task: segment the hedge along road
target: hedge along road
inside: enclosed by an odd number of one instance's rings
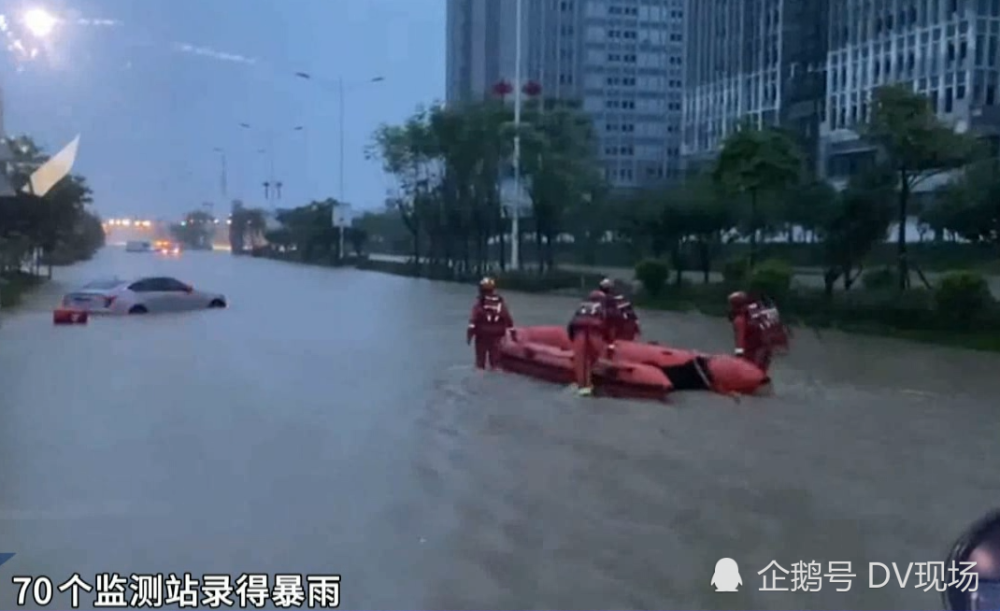
[[[636,282],[634,270],[630,268],[607,266],[593,266],[570,264],[560,264],[559,268],[566,271],[601,274],[623,282]],[[806,268],[795,268],[794,283],[800,286],[811,288],[822,288],[824,284],[821,268]],[[995,297],[1000,298],[1000,276],[994,275],[986,275],[986,280],[991,291]],[[404,262],[411,259],[410,257],[395,255],[374,254],[369,257],[374,260],[394,262]],[[699,283],[703,281],[703,273],[699,271],[686,271],[684,275],[685,279],[694,283]],[[943,276],[942,272],[929,271],[924,274],[931,284],[937,281]],[[711,282],[722,282],[722,274],[718,272],[710,272],[709,278]],[[916,273],[911,273],[911,280],[914,286],[922,286],[920,278]],[[842,280],[836,283],[836,290],[842,290],[843,284]]]
[[[799,332],[793,355],[777,364],[777,396],[737,402],[708,394],[682,394],[669,405],[577,398],[563,389],[504,374],[473,372],[464,332],[472,287],[345,269],[330,269],[210,253],[187,253],[176,261],[106,249],[90,262],[57,272],[63,286],[97,276],[169,274],[230,296],[230,310],[94,321],[85,328],[53,328],[49,311],[60,286],[51,286],[9,317],[0,333],[0,550],[18,554],[0,569],[0,609],[15,606],[12,575],[45,574],[58,583],[78,571],[92,582],[94,573],[229,572],[343,573],[343,608],[464,608],[939,609],[939,595],[909,586],[868,590],[867,562],[938,562],[962,527],[996,504],[1000,490],[993,465],[1000,464],[997,357],[872,338]],[[827,581],[819,592],[762,592],[759,571],[775,560],[788,570],[795,561],[851,561],[858,576],[849,592],[837,593]],[[648,338],[711,350],[727,350],[731,344],[723,321],[694,315],[643,312]],[[575,302],[567,297],[507,295],[520,324],[564,323]],[[708,585],[719,557],[733,557],[742,567],[744,586],[737,594],[718,594]],[[68,609],[69,592],[57,594],[52,605]]]

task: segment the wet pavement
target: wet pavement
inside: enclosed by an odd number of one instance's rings
[[[800,329],[793,355],[776,365],[776,396],[736,402],[708,394],[677,394],[672,405],[576,398],[563,389],[504,374],[482,375],[472,370],[463,327],[473,293],[469,287],[349,270],[326,269],[212,253],[187,253],[175,261],[108,248],[91,262],[57,272],[57,280],[0,327],[0,551],[18,554],[0,569],[0,608],[15,608],[14,574],[48,575],[57,585],[77,571],[92,582],[95,573],[341,573],[343,608],[526,609],[675,608],[698,609],[940,609],[939,595],[913,586],[868,589],[867,562],[938,562],[966,524],[1000,503],[1000,421],[996,410],[1000,360],[996,356]],[[166,274],[230,296],[228,311],[96,320],[84,328],[54,328],[49,314],[60,288],[96,277]],[[852,561],[857,578],[844,594],[825,582],[819,592],[761,592],[761,571],[774,559],[787,570],[797,561]],[[670,313],[643,313],[648,338],[715,351],[729,348],[729,336],[721,320]],[[519,324],[563,323],[574,302],[566,297],[511,295],[507,295]],[[709,584],[717,559],[731,556],[740,564],[744,585],[739,593],[717,594]],[[69,608],[69,593],[56,593],[52,607]]]

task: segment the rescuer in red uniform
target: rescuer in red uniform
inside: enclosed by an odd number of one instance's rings
[[[612,343],[612,337],[606,307],[606,295],[600,291],[594,291],[589,295],[588,300],[579,305],[568,326],[568,335],[573,344],[573,357],[575,381],[579,394],[587,396],[593,393],[592,370],[597,360]]]
[[[479,282],[479,294],[470,315],[467,331],[467,343],[474,342],[475,360],[476,368],[485,369],[488,362],[491,369],[497,368],[499,356],[499,344],[507,329],[513,327],[513,320],[509,310],[503,298],[495,292],[495,282],[492,278],[486,277]]]
[[[759,300],[753,300],[745,292],[739,291],[731,294],[728,298],[730,312],[729,317],[732,323],[734,334],[736,355],[753,363],[767,374],[775,351],[775,349],[788,349],[788,333],[780,318],[780,314],[775,306]]]
[[[598,284],[605,310],[612,343],[617,340],[635,341],[640,333],[640,329],[637,315],[631,302],[622,295],[614,291],[614,282],[609,278],[605,278]]]

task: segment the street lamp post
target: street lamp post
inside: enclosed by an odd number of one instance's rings
[[[213,150],[220,155],[220,187],[223,204],[224,204],[228,198],[228,178],[227,155],[225,149],[216,146]]]
[[[268,130],[267,141],[267,148],[257,149],[258,154],[268,154],[269,174],[268,179],[264,182],[265,194],[265,201],[273,207],[277,199],[280,199],[280,191],[282,184],[280,181],[276,180],[275,173],[274,130]],[[244,129],[253,129],[249,123],[242,122],[238,125]]]
[[[516,0],[515,17],[515,57],[514,116],[513,166],[513,182],[514,200],[511,227],[511,267],[515,270],[519,269],[520,261],[520,234],[521,178],[520,165],[521,141],[520,136],[522,93],[521,73],[522,53],[522,0]]]
[[[339,127],[338,146],[339,151],[338,172],[339,177],[338,198],[341,202],[345,202],[345,124],[345,83],[343,77],[341,76],[337,78],[336,85],[339,109],[338,112],[338,123]],[[295,72],[294,76],[306,80],[314,80],[313,75],[307,72]],[[384,77],[376,76],[361,84],[378,83],[384,81]]]

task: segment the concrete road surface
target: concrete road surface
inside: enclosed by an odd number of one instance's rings
[[[342,574],[343,609],[939,609],[939,595],[913,586],[868,588],[868,563],[939,562],[962,528],[1000,502],[1000,421],[996,412],[1000,360],[993,356],[828,333],[799,332],[792,355],[776,366],[777,395],[737,402],[705,393],[678,394],[671,405],[579,398],[560,388],[506,374],[473,372],[463,334],[472,288],[345,269],[320,268],[211,253],[187,253],[175,260],[108,249],[86,264],[64,270],[27,308],[9,313],[0,335],[0,551],[17,554],[0,568],[0,609],[16,608],[16,575],[48,575],[57,586],[76,572],[93,585],[96,573],[228,573]],[[86,327],[54,328],[49,313],[60,289],[93,277],[168,274],[230,296],[230,310],[94,320]],[[763,592],[761,571],[773,560],[789,571],[795,562],[851,562],[856,577],[849,591],[837,593],[827,580],[817,592]],[[692,315],[643,313],[644,328],[651,339],[709,350],[727,350],[730,337],[722,321]],[[511,295],[507,297],[520,324],[563,323],[575,303],[566,297]],[[717,594],[709,584],[716,561],[725,556],[738,561],[744,585],[738,593]],[[55,593],[50,608],[70,608],[69,591]],[[81,608],[94,608],[94,592],[81,598]]]

